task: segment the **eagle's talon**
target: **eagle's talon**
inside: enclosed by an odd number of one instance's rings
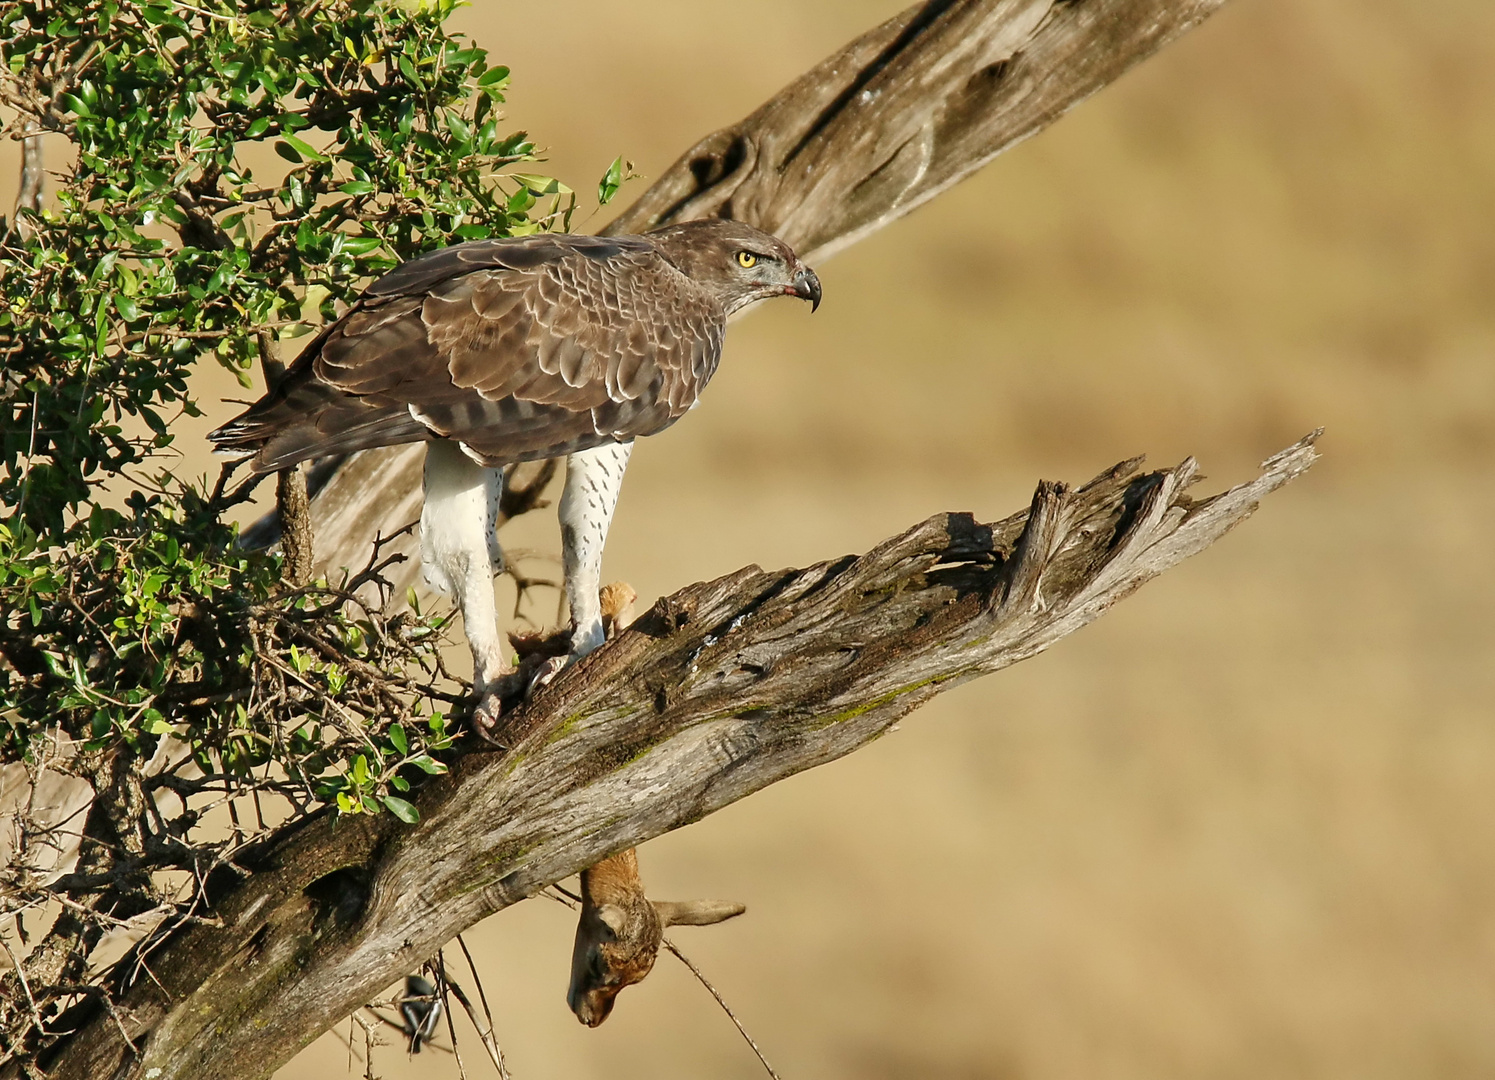
[[[529,683],[526,693],[526,700],[532,699],[537,692],[552,682],[557,675],[568,666],[570,658],[565,656],[554,656],[546,659],[536,670]]]
[[[482,693],[472,713],[472,721],[474,729],[485,742],[495,746],[503,746],[501,739],[504,725],[501,690],[496,687]]]

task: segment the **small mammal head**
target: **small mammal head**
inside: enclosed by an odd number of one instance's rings
[[[744,904],[711,900],[678,902],[650,901],[645,897],[634,850],[629,848],[582,873],[583,904],[574,945],[567,1004],[582,1023],[595,1028],[608,1017],[619,991],[644,979],[653,968],[665,929],[672,925],[710,925],[744,913]]]

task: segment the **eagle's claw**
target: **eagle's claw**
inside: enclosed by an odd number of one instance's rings
[[[492,745],[502,745],[500,738],[503,730],[502,694],[500,688],[492,688],[481,695],[472,713],[472,720],[474,728],[482,739]]]
[[[529,682],[526,692],[526,700],[532,699],[537,692],[554,680],[557,675],[568,666],[571,658],[566,656],[553,656],[546,659],[535,671]]]

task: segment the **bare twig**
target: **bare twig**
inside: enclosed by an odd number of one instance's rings
[[[449,994],[450,986],[446,976],[443,954],[439,951],[434,966],[437,984],[437,991],[442,1001],[452,1047],[452,1052],[458,1067],[461,1080],[466,1080],[467,1075],[460,1053],[453,1015],[449,1002]],[[459,992],[459,1000],[466,1000]]]
[[[376,1044],[382,1045],[382,1040],[378,1039],[377,1034],[369,1023],[355,1011],[350,1016],[350,1020],[357,1023],[363,1030],[365,1046],[363,1058],[365,1067],[364,1074],[364,1080],[379,1080],[373,1070],[373,1049]],[[353,1045],[350,1037],[349,1041],[350,1063],[353,1056]]]
[[[477,988],[485,1019],[485,1027],[479,1025],[470,1002],[458,991],[459,998],[479,1032],[480,1037],[502,1079],[511,1080],[502,1050],[497,1041],[492,1013],[487,1000],[482,980],[477,970],[472,956],[466,945],[462,935],[458,934],[456,939],[467,962]]]
[[[28,982],[23,964],[5,940],[4,935],[0,933],[0,944],[9,960],[21,986],[31,1014],[32,1023],[38,1033],[44,1033],[46,1029]]]
[[[735,1014],[721,994],[692,961],[672,942],[665,937],[662,941],[663,946],[685,965],[695,977],[709,992],[750,1047],[769,1076],[776,1080],[783,1080],[767,1060],[756,1042]]]

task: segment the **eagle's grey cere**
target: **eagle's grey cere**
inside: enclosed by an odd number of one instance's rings
[[[560,510],[567,592],[574,625],[570,661],[603,641],[598,592],[602,548],[633,439],[662,431],[695,405],[717,366],[728,316],[757,301],[787,294],[820,303],[820,281],[781,240],[736,221],[710,220],[673,225],[640,236],[600,237],[548,234],[459,244],[407,262],[373,284],[349,311],[312,341],[273,391],[210,436],[221,453],[248,458],[255,473],[279,470],[309,459],[399,443],[428,441],[421,548],[428,582],[458,598],[474,659],[480,726],[497,718],[496,684],[508,670],[493,611],[492,573],[502,565],[494,530],[504,464],[568,454],[568,473]]]

